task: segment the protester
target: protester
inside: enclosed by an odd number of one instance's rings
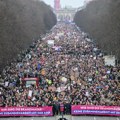
[[[95,105],[116,106],[120,106],[120,82],[117,78],[117,76],[120,72],[120,66],[105,66],[104,63],[103,55],[97,46],[93,42],[93,41],[88,38],[85,33],[77,29],[75,24],[71,24],[59,23],[55,26],[54,26],[50,33],[45,36],[42,40],[39,40],[33,43],[29,49],[21,53],[18,57],[17,62],[11,63],[11,65],[6,67],[2,72],[1,76],[4,80],[4,86],[8,89],[0,88],[0,104],[2,107],[23,106],[37,106],[35,107],[44,106],[53,106],[54,110],[54,114],[59,114],[60,103],[64,103],[65,107],[65,114],[70,114],[70,105]],[[40,86],[38,88],[34,85],[27,87],[23,85],[21,80],[26,77],[35,77],[39,78],[40,82]],[[48,45],[48,40],[54,40],[54,46]]]

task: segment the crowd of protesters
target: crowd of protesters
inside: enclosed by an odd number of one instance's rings
[[[78,29],[75,24],[59,23],[55,26],[51,30],[46,36],[35,42],[30,46],[30,48],[20,54],[15,62],[8,66],[4,69],[1,76],[4,80],[5,88],[0,88],[0,106],[4,107],[19,106],[50,106],[52,105],[57,115],[59,111],[59,104],[61,103],[65,104],[66,114],[70,112],[70,105],[95,105],[116,106],[120,106],[120,82],[117,76],[120,72],[120,66],[105,66],[103,57],[103,53],[101,51],[93,42],[93,41],[88,38],[86,34]],[[35,77],[39,78],[40,85],[37,88],[36,85],[31,84],[31,86],[27,87],[22,84],[22,78],[33,78]],[[50,40],[54,40],[54,45],[47,42]]]

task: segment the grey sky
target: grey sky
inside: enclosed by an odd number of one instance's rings
[[[83,6],[85,0],[61,0],[61,6],[63,7],[67,6],[78,7]],[[52,6],[53,8],[54,4],[54,0],[43,0],[44,2]]]

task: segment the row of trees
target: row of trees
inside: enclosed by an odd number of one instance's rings
[[[77,12],[75,16],[74,20],[79,27],[81,27],[81,29],[88,33],[102,49],[105,52],[109,54],[113,54],[117,56],[118,59],[120,59],[120,13],[119,15],[120,7],[120,0],[95,0],[91,2],[84,8],[84,9]]]
[[[33,42],[33,38],[35,40],[42,34],[46,32],[46,30],[52,29],[50,28],[56,24],[56,17],[51,8],[44,3],[44,2],[36,0],[0,0],[0,70],[1,72],[2,68],[14,58],[15,58],[20,51],[28,47]]]

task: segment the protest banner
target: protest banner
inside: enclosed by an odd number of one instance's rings
[[[31,117],[34,116],[53,116],[52,107],[51,107],[45,106],[47,107],[0,107],[0,117],[9,117],[16,116],[14,117],[27,116]]]
[[[110,116],[120,116],[120,107],[114,106],[91,106],[87,105],[89,106],[81,105],[72,105],[71,112],[72,115],[95,115]]]

